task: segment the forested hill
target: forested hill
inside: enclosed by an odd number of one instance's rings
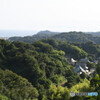
[[[38,41],[35,42],[31,44],[31,43],[18,42],[14,41],[15,42],[9,42],[1,39],[0,42],[0,99],[3,100],[88,100],[93,98],[95,100],[99,100],[100,98],[100,70],[100,61],[96,66],[96,70],[92,78],[88,75],[83,74],[79,76],[74,70],[74,66],[73,66],[68,62],[67,57],[73,57],[73,58],[78,60],[86,57],[91,60],[96,57],[98,57],[96,51],[100,52],[100,48],[98,44],[95,47],[91,42],[89,43],[92,50],[92,47],[95,48],[94,56],[91,56],[93,52],[89,52],[87,47],[87,45],[85,50],[85,44],[77,44],[66,42],[49,39]],[[99,95],[95,97],[80,97],[74,96],[76,97],[70,97],[70,93],[71,91],[82,92],[91,92],[95,91],[99,93]]]
[[[0,40],[0,84],[0,98],[2,98],[1,100],[26,100],[38,100],[36,99],[43,100],[59,100],[59,99],[63,100],[69,98],[69,89],[68,91],[67,87],[61,87],[60,84],[62,84],[64,82],[68,88],[70,88],[80,82],[82,82],[82,80],[80,76],[75,72],[74,71],[73,67],[71,66],[65,57],[65,52],[61,50],[57,50],[51,45],[47,43],[45,43],[41,41],[36,42],[33,44],[28,44],[21,42],[11,42],[13,43],[4,40]],[[77,52],[77,56],[86,56],[87,54],[86,52],[82,51],[79,52],[82,54],[78,54]],[[76,50],[80,50],[78,47],[74,49]],[[59,98],[59,92],[61,92]],[[23,77],[21,77],[17,76],[19,75]],[[71,49],[74,48],[73,46]],[[72,54],[73,56],[75,55],[73,54]]]
[[[85,34],[82,32],[63,32],[65,33],[58,34],[52,37],[54,39],[64,41],[77,42],[84,42],[82,43],[92,40],[89,38],[93,38],[93,36],[89,34]]]
[[[78,42],[84,43],[90,41],[92,41],[96,43],[100,43],[100,37],[94,36],[90,34],[86,34],[82,32],[66,32],[62,33],[54,32],[47,31],[43,31],[41,32],[40,32],[32,36],[20,37],[12,37],[7,40],[12,41],[20,41],[28,43],[32,43],[38,40],[45,39],[49,38],[63,41]]]
[[[31,43],[37,41],[37,40],[46,39],[53,36],[57,34],[61,34],[58,32],[53,32],[46,30],[45,31],[41,31],[36,34],[32,36],[18,37],[12,37],[7,40],[12,41],[20,41],[28,43]]]
[[[100,38],[100,32],[86,32],[86,34],[92,34],[94,36],[99,36]]]
[[[89,41],[95,42],[96,43],[100,43],[100,37],[94,36],[90,34],[86,34],[82,32],[66,32],[64,33],[58,34],[52,37],[54,39],[58,40],[67,41],[79,43],[85,43]]]

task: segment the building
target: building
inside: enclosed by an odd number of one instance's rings
[[[69,58],[67,59],[71,65],[75,66],[77,62],[77,61],[72,58]]]
[[[86,58],[83,59],[81,59],[77,64],[76,62],[75,71],[76,72],[80,75],[84,72],[85,74],[89,74],[89,69],[88,71],[87,63],[90,61]]]

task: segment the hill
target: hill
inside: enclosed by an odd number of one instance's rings
[[[79,75],[75,72],[74,71],[73,67],[71,66],[65,57],[65,52],[61,50],[57,50],[51,45],[47,43],[45,43],[41,41],[34,42],[33,44],[29,44],[21,42],[9,42],[4,40],[0,40],[0,68],[4,70],[8,69],[21,76],[27,79],[28,79],[29,83],[30,81],[34,87],[37,88],[37,89],[39,93],[39,100],[40,100],[45,96],[50,100],[52,91],[48,90],[51,89],[51,85],[56,84],[57,86],[62,83],[63,83],[63,81],[68,84],[68,87],[71,87],[81,81],[81,79]],[[81,53],[84,55],[85,55],[85,51],[84,53],[83,51],[79,53]],[[36,100],[34,99],[25,99],[28,100]],[[66,91],[64,90],[63,92],[65,93]],[[80,54],[79,54],[80,56],[82,55]],[[14,77],[14,75],[11,76]],[[69,80],[73,79],[72,80],[72,81]],[[47,91],[49,92],[44,92]],[[63,95],[65,94],[60,94]],[[75,49],[77,49],[76,47]],[[13,82],[12,80],[11,82]],[[20,98],[19,100],[21,100]],[[4,78],[5,80],[5,77]],[[12,87],[13,89],[13,86]]]
[[[38,96],[39,96],[37,89],[33,87],[33,85],[29,82],[28,81],[28,80],[20,76],[15,73],[12,72],[12,71],[5,69],[7,70],[2,70],[0,67],[0,100],[38,100]]]
[[[83,78],[77,74],[74,70],[74,66],[70,65],[70,64],[66,58],[67,57],[69,56],[74,58],[78,60],[79,59],[83,57],[88,57],[88,49],[82,49],[81,47],[85,48],[85,46],[67,42],[63,41],[59,41],[48,39],[37,41],[31,44],[32,43],[16,42],[9,42],[5,40],[0,39],[0,99],[3,100],[54,100],[74,100],[78,99],[79,100],[84,100],[92,98],[90,97],[84,97],[84,99],[80,99],[83,97],[70,97],[70,91],[72,90],[80,92],[97,91],[99,94],[100,86],[100,82],[99,74],[100,64],[97,65],[97,70],[95,73],[93,78],[89,76],[82,74],[84,78]],[[99,100],[99,96],[95,97],[92,97],[96,100]],[[92,50],[92,47],[95,47],[95,44],[90,44]],[[100,48],[96,49],[99,50]],[[95,52],[94,53],[96,56]]]
[[[84,32],[87,34],[91,34],[91,35],[100,37],[100,32]]]
[[[89,41],[91,40],[89,39],[93,36],[89,34],[85,34],[82,32],[63,32],[65,33],[58,34],[52,37],[54,39],[64,41],[77,42],[84,42],[82,43]]]
[[[77,42],[81,43],[85,43],[89,41],[92,41],[96,43],[100,43],[100,37],[94,36],[90,34],[86,34],[82,32],[74,32],[76,31],[72,32],[66,32],[62,33],[54,32],[46,31],[42,31],[32,36],[18,37],[12,37],[7,40],[10,41],[20,41],[28,43],[32,43],[38,40],[45,39],[49,39],[47,38],[52,39],[54,39],[62,41],[76,42],[79,43]]]
[[[28,43],[30,43],[34,42],[38,40],[45,39],[49,38],[57,34],[59,34],[59,32],[53,32],[46,30],[45,31],[41,31],[36,34],[31,36],[19,37],[11,37],[7,40],[12,41],[20,41]]]
[[[64,41],[74,42],[79,43],[85,43],[89,41],[96,42],[94,43],[99,43],[100,45],[100,37],[94,36],[90,34],[86,34],[82,32],[66,32],[64,33],[58,34],[53,36],[52,38],[57,40]]]

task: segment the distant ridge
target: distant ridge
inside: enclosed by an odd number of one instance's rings
[[[86,34],[92,34],[94,36],[99,36],[100,38],[100,31],[98,32],[86,32]]]
[[[54,34],[52,35],[60,33],[62,32],[54,32],[47,30],[43,30],[45,31],[41,31],[36,34]]]
[[[31,36],[17,37],[16,36],[12,37],[9,38],[8,41],[20,41],[30,43],[34,42],[38,40],[50,38],[54,36],[55,35],[60,34],[60,32],[53,32],[46,30],[45,31],[41,31],[36,34],[35,34]]]
[[[61,32],[63,33],[57,32],[53,32],[46,30],[45,31],[41,31],[36,34],[32,35],[32,36],[18,37],[12,37],[7,40],[10,41],[20,41],[28,43],[32,43],[38,40],[47,39],[52,39],[62,41],[66,41],[80,43],[85,43],[89,41],[96,42],[94,43],[99,43],[100,45],[100,37],[98,36],[99,37],[95,36],[94,36],[91,34],[87,34],[84,32],[78,32],[74,31],[70,32]]]

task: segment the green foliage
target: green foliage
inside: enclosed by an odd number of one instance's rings
[[[50,39],[48,40],[43,40],[43,42],[51,44],[52,46],[58,50],[64,51],[66,56],[69,57],[71,57],[75,59],[79,59],[78,60],[87,56],[88,55],[85,51],[80,48],[79,47],[67,42],[62,42],[64,41],[60,42],[62,41],[56,41],[51,39],[51,41],[55,41],[56,43],[56,45],[52,45],[54,44],[50,43]]]
[[[68,89],[65,87],[58,86],[57,88],[54,84],[52,84],[49,90],[49,96],[50,94],[49,99],[50,100],[68,100],[70,97]]]
[[[77,46],[78,46],[78,47],[83,49],[83,50],[89,54],[88,56],[90,59],[92,61],[98,57],[100,57],[100,45],[90,41],[89,41],[85,43],[80,43],[82,44],[78,43],[72,43]]]
[[[1,52],[2,58],[0,58],[1,62],[1,66],[0,67],[3,69],[8,69],[27,79],[37,88],[39,93],[39,98],[36,92],[36,95],[34,92],[33,94],[40,99],[48,99],[49,97],[47,96],[48,92],[47,92],[49,89],[52,83],[56,84],[60,86],[65,85],[63,84],[67,83],[67,79],[71,79],[68,77],[73,77],[73,74],[75,74],[75,73],[71,66],[65,57],[65,53],[64,51],[55,49],[53,46],[47,43],[44,43],[40,41],[38,41],[32,44],[28,44],[21,42],[12,42],[12,43],[5,41],[0,41],[2,42],[1,49],[0,48]],[[5,71],[9,76],[9,80],[4,77],[5,80],[4,81],[9,88],[10,89],[6,88],[6,91],[9,91],[11,88],[10,95],[8,93],[7,97],[11,96],[12,98],[16,98],[20,99],[23,98],[27,98],[29,91],[29,90],[26,85],[27,84],[23,84],[27,81],[24,82],[19,79],[21,78],[18,78],[16,79],[17,76],[11,72],[9,71]],[[20,86],[18,87],[20,88],[15,91],[16,87],[17,89],[16,83],[22,86],[21,90],[20,87]],[[68,74],[69,69],[73,73],[72,76],[69,72]],[[79,80],[74,82],[75,84],[79,82],[81,80],[79,79]],[[79,78],[74,77],[75,81],[76,80]],[[30,93],[33,93],[32,92],[32,90],[30,88]],[[60,98],[58,94],[57,98]],[[20,93],[22,95],[19,95],[19,91]],[[2,84],[2,80],[1,82],[0,84]],[[30,95],[34,96],[32,94],[29,95],[32,96]],[[16,81],[12,80],[15,79]],[[8,82],[10,81],[11,83]],[[4,94],[5,95],[7,92]],[[11,76],[12,74],[12,78]],[[57,76],[57,80],[56,78]],[[70,84],[70,81],[69,82]],[[20,82],[22,83],[19,83]],[[23,91],[25,92],[22,92]],[[17,96],[18,95],[20,96]]]
[[[51,77],[50,78],[54,84],[55,83],[57,85],[62,85],[63,81],[65,84],[67,81],[67,79],[63,76],[59,75],[55,75]]]
[[[7,70],[4,71],[0,69],[0,92],[2,95],[2,96],[0,95],[0,98],[3,98],[0,100],[8,100],[8,98],[12,100],[12,99],[15,100],[19,100],[23,99],[30,100],[37,99],[39,95],[37,89],[33,87],[31,83],[29,83],[27,79],[23,78],[20,76],[19,76],[11,71]],[[6,96],[3,96],[4,95]]]
[[[79,76],[83,79],[87,78],[86,77],[86,74],[84,72]]]
[[[7,40],[12,41],[22,41],[28,43],[32,43],[38,40],[45,39],[53,39],[63,41],[67,41],[79,43],[77,42],[81,43],[84,43],[90,41],[97,42],[95,43],[100,43],[100,37],[94,36],[90,34],[85,34],[87,33],[72,31],[74,32],[65,32],[63,33],[49,32],[47,30],[45,34],[45,30],[44,32],[39,32],[39,34],[36,34],[32,36],[20,37],[12,37]],[[54,45],[57,43],[51,40],[48,41],[52,44],[50,45],[54,44]]]
[[[48,89],[50,86],[52,82],[48,79],[41,79],[40,78],[39,83],[44,86],[45,89]]]
[[[98,74],[95,74],[97,75],[93,78],[92,78],[90,82],[91,82],[91,86],[95,87],[94,86],[98,89],[100,88],[100,78]]]
[[[74,85],[75,85],[80,82],[82,81],[79,75],[76,74],[78,73],[73,73],[74,70],[67,70],[66,75],[65,75],[68,81],[65,85],[69,88],[70,88]]]
[[[41,31],[36,34],[32,36],[18,37],[11,37],[7,40],[12,41],[21,41],[27,43],[32,43],[38,40],[45,39],[49,38],[59,33],[57,31],[57,33],[55,32],[51,32],[47,30],[45,31]]]
[[[90,88],[93,88],[94,93],[95,91],[98,92],[98,96],[93,98],[93,99],[98,100],[100,99],[100,78],[98,74],[96,74],[95,77],[93,77],[90,81]]]
[[[71,100],[84,100],[83,97],[79,96],[75,96],[71,98],[69,99]]]
[[[88,89],[90,85],[90,82],[86,79],[85,79],[81,82],[83,83],[79,83],[75,85],[72,87],[71,87],[70,91],[79,92],[88,92]]]
[[[9,100],[8,97],[5,96],[0,94],[0,100]]]
[[[88,62],[87,64],[89,71],[91,68],[95,68],[95,64],[91,62]]]
[[[5,100],[11,98],[11,100],[38,100],[36,99],[43,100],[66,100],[70,99],[69,92],[69,90],[78,91],[90,91],[88,90],[94,91],[98,91],[99,93],[99,86],[100,88],[99,81],[99,77],[96,76],[96,78],[92,78],[89,86],[89,81],[87,80],[82,81],[86,76],[81,74],[81,78],[75,71],[74,73],[74,67],[69,64],[66,57],[73,57],[73,58],[78,60],[81,58],[88,56],[89,51],[85,52],[87,49],[82,50],[81,43],[80,45],[72,43],[57,41],[51,39],[47,39],[45,40],[38,41],[31,44],[20,42],[9,42],[4,40],[0,40],[0,68],[4,69],[0,71],[0,98],[5,98]],[[99,63],[96,68],[98,75],[99,73]],[[99,55],[99,50],[95,49],[96,50],[93,52],[95,56],[98,55],[94,52],[97,50]],[[89,64],[90,68],[94,66],[95,65]]]
[[[36,42],[33,44],[36,48],[37,46],[37,51],[39,52],[48,53],[52,51],[53,49],[53,47],[47,43],[40,42]]]
[[[61,40],[75,42],[85,42],[89,40],[88,37],[88,35],[81,32],[77,32],[73,31],[75,32],[68,32],[67,34],[67,32],[53,36],[55,37],[52,37],[58,40]]]
[[[100,77],[100,61],[99,61],[96,67],[96,71],[99,75]]]

